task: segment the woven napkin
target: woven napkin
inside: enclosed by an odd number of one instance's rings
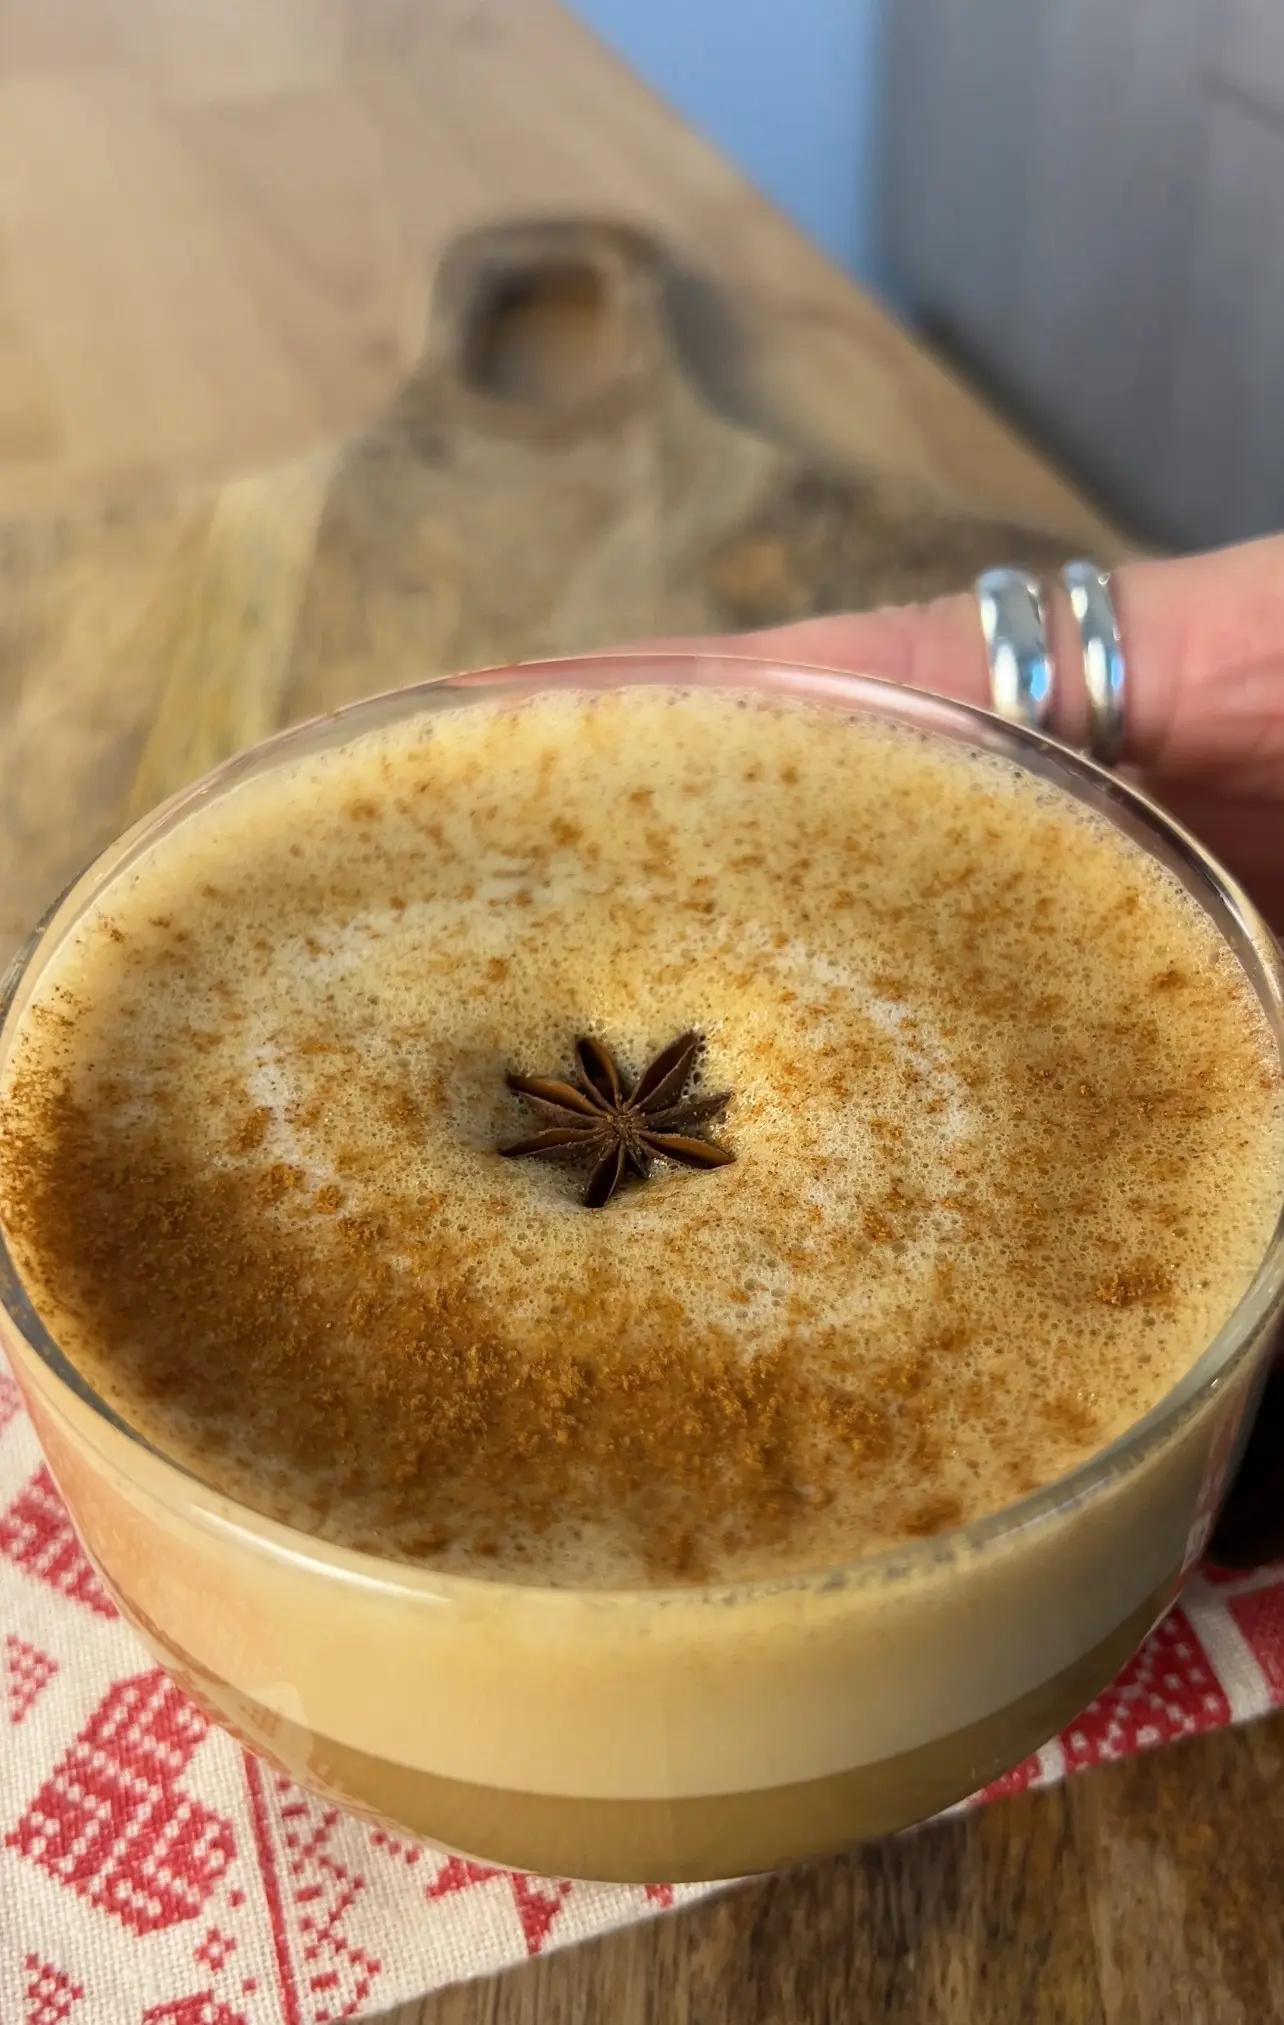
[[[247,1755],[184,1698],[122,1622],[88,1564],[41,1456],[13,1380],[0,1368],[0,2021],[20,2025],[323,2025],[360,2016],[695,1900],[716,1886],[616,1887],[537,1878],[468,1861],[376,1828],[320,1802]],[[1284,1705],[1284,1563],[1225,1578],[1207,1568],[1113,1686],[1067,1731],[967,1804],[1049,1783],[1075,1771]]]

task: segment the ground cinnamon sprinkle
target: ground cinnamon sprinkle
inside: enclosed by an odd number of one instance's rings
[[[112,1345],[126,1390],[199,1427],[202,1448],[234,1474],[250,1399],[260,1440],[280,1465],[292,1512],[300,1480],[323,1486],[336,1505],[358,1498],[371,1544],[439,1552],[459,1537],[489,1533],[511,1557],[528,1535],[599,1519],[604,1504],[630,1521],[649,1572],[683,1578],[703,1572],[710,1543],[728,1553],[781,1537],[799,1512],[827,1502],[834,1470],[864,1464],[887,1452],[890,1425],[877,1405],[795,1371],[785,1349],[746,1362],[738,1344],[704,1342],[693,1359],[680,1300],[652,1293],[645,1339],[638,1336],[635,1295],[602,1275],[592,1288],[567,1288],[562,1325],[547,1340],[505,1334],[470,1292],[455,1246],[436,1247],[418,1204],[389,1199],[378,1219],[335,1215],[337,1190],[307,1194],[305,1176],[276,1162],[251,1175],[193,1169],[163,1115],[120,1136],[69,1095],[65,1075],[47,1066],[15,1079],[0,1179],[9,1224],[38,1248],[48,1292],[66,1313],[91,1317],[95,1335]],[[234,1140],[245,1153],[264,1137],[259,1111],[249,1108]],[[261,1463],[251,1474],[255,1502],[274,1502]],[[593,1355],[568,1352],[580,1327]],[[612,1355],[610,1336],[631,1323],[625,1345]],[[389,1255],[413,1261],[411,1274],[390,1266]]]
[[[1014,805],[992,837],[975,777],[906,744],[853,767],[853,728],[783,711],[763,728],[729,705],[688,712],[676,742],[661,699],[595,705],[560,743],[535,716],[356,756],[323,775],[220,811],[217,839],[123,893],[37,1004],[2,1100],[0,1215],[45,1316],[97,1387],[149,1437],[246,1502],[351,1545],[529,1579],[685,1581],[813,1566],[949,1528],[1049,1478],[1154,1402],[1234,1297],[1270,1219],[1280,1104],[1257,1033],[1174,895],[1149,943],[1114,856],[1094,874],[1082,838],[1033,803]],[[500,1160],[495,1147],[529,1129],[504,1072],[558,1073],[575,1032],[590,1026],[642,1060],[692,1025],[709,1035],[709,1086],[736,1091],[723,1131],[738,1159],[715,1175],[670,1175],[594,1214],[575,1206],[582,1177]]]

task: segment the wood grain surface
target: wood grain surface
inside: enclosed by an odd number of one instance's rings
[[[1117,538],[1061,481],[548,0],[0,0],[0,951],[14,946],[68,877],[129,818],[273,726],[435,668],[708,624],[745,624],[942,587],[992,559],[1117,551]],[[1279,1902],[1284,1876],[1284,1727],[1279,1720],[1119,1767],[782,1878],[400,2012],[401,2025],[521,2025],[521,2021],[902,2021],[1253,2025],[1284,2013]]]
[[[479,1984],[457,1988],[395,2013],[396,2025],[763,2025],[1266,2025],[1284,2014],[1280,1887],[1284,1874],[1284,1716],[1128,1762],[825,1863],[734,1889],[723,1897]]]
[[[700,608],[664,570],[682,526],[702,531],[721,620],[750,622],[877,592],[864,551],[896,556],[882,531],[889,512],[936,571],[930,522],[958,549],[954,576],[1007,547],[1005,524],[1066,547],[1110,547],[1110,533],[1058,478],[547,0],[0,0],[0,948],[10,947],[86,857],[143,806],[277,721],[454,660],[595,643],[692,622]],[[662,382],[615,422],[613,439],[535,452],[469,422],[467,400],[445,401],[434,292],[443,254],[464,232],[512,220],[589,216],[653,235],[665,259]],[[534,540],[567,558],[498,629],[492,607]],[[579,553],[596,504],[577,479],[594,454],[615,485],[603,531]],[[433,442],[448,406],[447,450],[467,466],[453,486]],[[970,520],[996,524],[979,552]]]

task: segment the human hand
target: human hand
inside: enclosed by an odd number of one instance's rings
[[[1213,553],[1175,561],[1141,561],[1122,565],[1110,579],[1127,666],[1126,741],[1121,762],[1237,875],[1278,931],[1284,929],[1284,535]],[[966,593],[921,606],[811,620],[717,644],[890,678],[975,703],[989,703],[988,669],[975,600]],[[1083,737],[1087,716],[1077,627],[1060,587],[1049,598],[1049,638],[1058,675],[1054,731],[1073,744]]]

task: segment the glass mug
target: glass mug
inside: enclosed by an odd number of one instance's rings
[[[1164,1612],[1205,1543],[1250,1421],[1284,1296],[1284,1221],[1230,1320],[1171,1392],[1132,1429],[1057,1482],[964,1529],[816,1573],[703,1588],[576,1591],[441,1574],[324,1543],[247,1509],[150,1447],[92,1392],[41,1324],[0,1244],[0,1331],[54,1475],[105,1585],[164,1666],[217,1722],[300,1782],[328,1798],[479,1858],[551,1874],[638,1882],[715,1878],[792,1863],[914,1822],[960,1799],[1032,1752],[1105,1686]],[[1131,787],[1056,745],[977,710],[875,680],[709,655],[604,656],[445,679],[369,701],[277,736],[180,794],[109,848],[69,890],[13,965],[4,988],[1,1066],[48,963],[88,907],[143,854],[246,779],[366,730],[484,700],[651,683],[784,694],[897,723],[1002,756],[1105,816],[1174,872],[1206,911],[1249,978],[1284,1054],[1284,974],[1270,933],[1240,890],[1187,834]]]

